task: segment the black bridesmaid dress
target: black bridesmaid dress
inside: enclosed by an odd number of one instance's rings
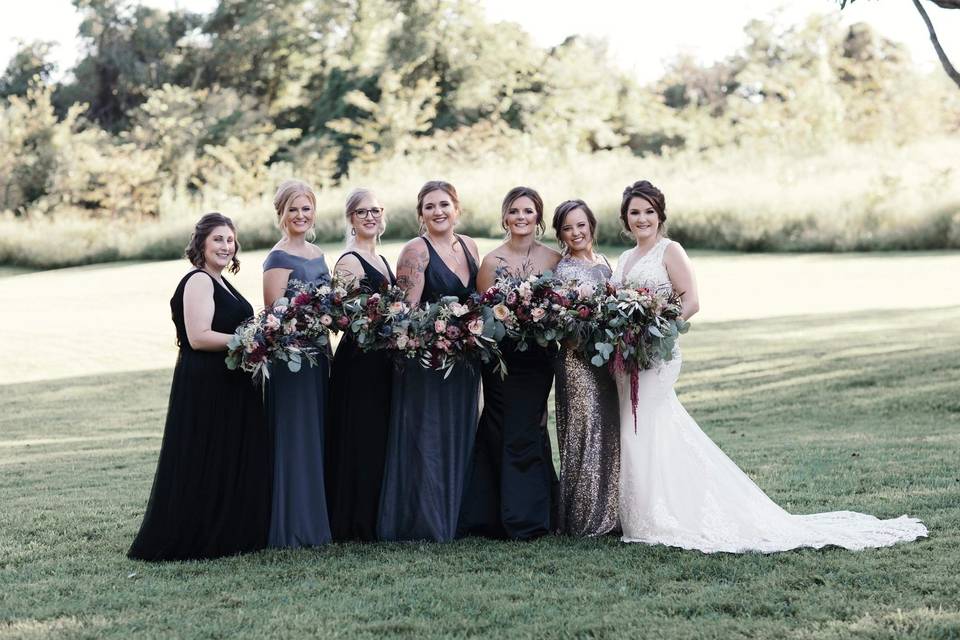
[[[455,538],[465,480],[476,431],[480,375],[476,366],[462,362],[457,364],[445,380],[444,373],[424,368],[414,361],[402,361],[394,374],[389,434],[378,521],[378,537],[383,540],[420,540],[449,541]],[[458,238],[469,265],[469,279],[466,285],[445,264],[425,237],[430,259],[424,273],[425,286],[420,300],[431,303],[445,296],[457,296],[462,302],[476,290],[477,266],[462,239]]]
[[[260,394],[245,372],[226,369],[224,352],[195,351],[188,342],[184,320],[183,295],[187,281],[199,272],[213,279],[207,272],[197,269],[182,278],[170,303],[180,351],[173,376],[166,422],[153,486],[142,525],[128,553],[129,558],[154,561],[216,558],[265,548],[270,520],[271,490],[271,447],[264,423]],[[214,313],[211,330],[232,334],[238,325],[254,314],[251,305],[224,279],[225,288],[214,280]]]
[[[509,374],[503,379],[488,366],[483,372],[484,405],[477,432],[471,475],[467,486],[460,518],[459,535],[478,535],[501,539],[531,539],[551,533],[554,529],[559,482],[553,464],[547,425],[547,403],[554,377],[552,359],[545,348],[533,344],[524,351],[517,351],[514,341],[506,340],[500,343]]]
[[[377,518],[385,459],[392,389],[393,362],[387,351],[363,352],[349,333],[339,342],[331,367],[329,416],[327,421],[325,463],[327,498],[332,536],[335,541],[357,540],[368,541],[376,540]],[[358,284],[364,291],[377,292],[397,283],[388,262],[382,257],[389,279],[356,252],[346,252],[359,259],[365,274]]]

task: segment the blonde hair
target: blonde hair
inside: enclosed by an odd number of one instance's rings
[[[352,222],[352,215],[363,200],[369,197],[375,200],[378,200],[374,191],[368,188],[362,187],[356,187],[348,194],[345,205],[345,239],[348,244],[351,240],[353,227]],[[378,236],[377,239],[379,243],[380,236],[385,230],[385,219],[382,214],[379,220]]]
[[[305,182],[298,180],[287,180],[280,184],[274,197],[273,203],[277,218],[277,225],[284,236],[288,236],[286,221],[286,211],[292,201],[299,196],[304,196],[308,198],[314,210],[314,222],[316,219],[316,197],[312,188]],[[307,237],[308,241],[312,241],[315,237],[315,231],[312,227],[307,233]]]

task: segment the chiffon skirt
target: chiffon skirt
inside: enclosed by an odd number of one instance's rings
[[[477,426],[480,375],[478,369],[465,363],[458,363],[445,380],[443,373],[423,368],[416,361],[399,362],[394,374],[390,422],[378,520],[378,537],[383,540],[418,540],[449,541],[455,537],[462,498]]]

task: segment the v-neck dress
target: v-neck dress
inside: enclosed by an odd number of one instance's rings
[[[480,372],[475,366],[459,362],[445,380],[443,373],[426,369],[412,361],[404,361],[394,373],[390,426],[379,512],[378,535],[382,540],[420,540],[449,541],[455,538],[459,513],[477,426]],[[428,241],[429,262],[424,273],[423,302],[434,302],[445,296],[456,296],[463,302],[476,290],[477,266],[462,239],[458,238],[469,265],[469,279],[466,285],[448,268]]]
[[[325,474],[330,523],[333,539],[339,541],[354,540],[371,541],[376,539],[377,517],[386,451],[392,389],[393,363],[388,351],[362,352],[352,335],[348,333],[339,342],[331,367],[329,417],[326,426]],[[365,274],[358,284],[361,290],[373,292],[383,290],[397,281],[385,258],[381,259],[387,270],[388,278],[356,252],[346,252],[360,261]]]
[[[268,426],[274,441],[274,460],[272,515],[268,546],[276,548],[292,548],[317,546],[331,541],[324,481],[324,436],[328,389],[329,364],[326,356],[319,355],[315,366],[304,365],[298,372],[290,372],[284,362],[271,363],[269,379],[266,386],[266,409]],[[268,254],[263,266],[264,271],[275,268],[292,269],[288,280],[321,285],[330,283],[330,274],[323,257],[308,259],[275,249]],[[288,284],[287,296],[295,291]]]

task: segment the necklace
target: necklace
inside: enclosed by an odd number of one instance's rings
[[[443,242],[436,242],[428,237],[428,240],[438,252],[442,249],[441,257],[444,257],[444,253],[457,266],[461,265],[462,261],[457,251],[458,242],[455,236],[448,249]]]

